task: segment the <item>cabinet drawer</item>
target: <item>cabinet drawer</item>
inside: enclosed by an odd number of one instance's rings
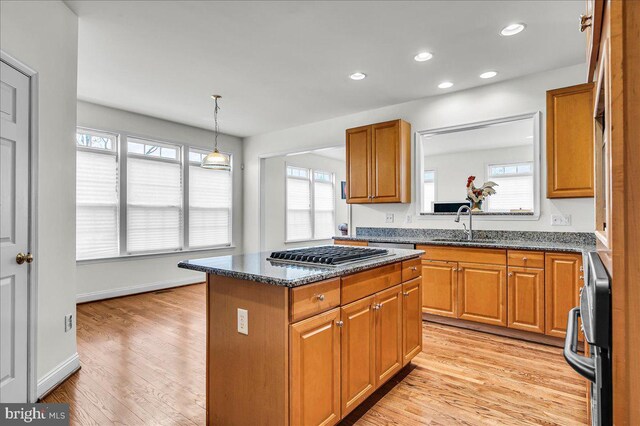
[[[347,240],[343,240],[335,239],[334,241],[334,245],[338,245],[359,246],[368,246],[368,242],[367,241]]]
[[[404,282],[416,278],[421,275],[421,261],[420,257],[415,259],[408,260],[402,262],[402,282]]]
[[[290,312],[291,322],[295,322],[328,310],[340,305],[340,278],[332,279],[291,289],[290,298]]]
[[[535,251],[515,250],[508,250],[508,266],[517,266],[535,268],[544,268],[544,252]]]
[[[342,278],[341,296],[342,304],[346,304],[375,293],[402,282],[402,266],[401,261],[393,264],[380,267],[368,270],[351,275]]]
[[[506,265],[506,250],[502,249],[473,248],[467,247],[430,246],[428,245],[417,245],[415,250],[422,250],[426,253],[422,256],[422,260],[452,261],[457,261],[488,264]]]

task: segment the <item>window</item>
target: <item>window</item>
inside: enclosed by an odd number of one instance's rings
[[[182,173],[178,146],[161,145],[157,143],[128,137],[127,182],[127,253],[153,252],[177,250],[182,248],[181,236],[182,220]]]
[[[232,245],[232,172],[201,169],[199,165],[208,152],[180,144],[155,141],[141,138],[78,128],[76,138],[77,154],[77,260],[95,259],[130,255],[179,251],[186,247],[196,249]]]
[[[334,235],[335,221],[335,183],[333,173],[290,166],[286,167],[286,241],[298,241],[316,239],[329,239]]]
[[[433,212],[433,204],[435,200],[435,196],[436,174],[435,170],[425,170],[423,177],[423,212]]]
[[[117,135],[104,133],[79,128],[76,137],[77,148],[76,159],[76,259],[82,259],[117,256],[119,252],[119,195],[118,186]]]
[[[232,179],[230,171],[224,171],[204,169],[199,166],[208,152],[190,148],[189,153],[189,247],[201,247],[223,245],[230,245],[231,241],[232,195]]]
[[[534,191],[533,170],[533,162],[524,162],[522,163],[498,164],[488,166],[488,179],[497,183],[496,194],[492,195],[488,197],[488,211],[500,212],[520,210],[527,211],[533,211],[534,203],[533,195]]]

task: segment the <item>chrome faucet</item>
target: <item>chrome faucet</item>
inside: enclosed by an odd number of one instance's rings
[[[469,241],[473,240],[472,219],[472,212],[471,208],[467,205],[463,205],[458,209],[457,214],[455,220],[456,224],[460,222],[460,216],[462,211],[466,209],[468,211],[469,217],[469,229],[467,230],[466,224],[463,223],[464,231],[464,233]]]

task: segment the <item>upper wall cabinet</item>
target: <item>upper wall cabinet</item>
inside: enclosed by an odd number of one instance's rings
[[[410,184],[411,174],[411,124],[402,120],[395,120],[346,130],[347,199],[347,203],[411,203],[411,188]]]
[[[590,83],[547,91],[547,198],[561,198],[594,197],[594,189],[593,106],[593,84]]]

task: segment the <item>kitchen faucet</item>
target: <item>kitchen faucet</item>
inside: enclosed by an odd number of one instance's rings
[[[460,222],[460,216],[461,212],[465,209],[468,211],[469,217],[469,228],[467,231],[466,224],[463,223],[464,231],[464,233],[469,241],[473,240],[472,221],[472,212],[471,208],[467,205],[463,205],[458,209],[455,220],[456,224]]]

